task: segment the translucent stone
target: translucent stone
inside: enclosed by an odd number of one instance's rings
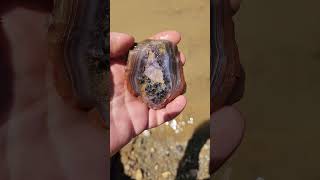
[[[179,95],[184,93],[186,89],[186,84],[184,78],[183,70],[177,46],[166,40],[146,40],[139,43],[129,52],[126,72],[127,86],[129,91],[135,96],[139,97],[150,108],[155,109],[159,109],[164,107],[171,101]]]

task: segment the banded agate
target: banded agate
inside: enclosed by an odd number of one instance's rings
[[[127,87],[130,93],[139,98],[150,108],[155,109],[160,109],[164,107],[175,98],[179,95],[184,93],[186,88],[182,66],[177,46],[166,40],[146,40],[139,43],[129,52],[126,72]]]

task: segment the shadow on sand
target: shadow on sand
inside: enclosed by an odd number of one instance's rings
[[[176,180],[197,180],[197,173],[199,169],[199,155],[202,148],[210,137],[210,120],[206,121],[197,128],[194,133],[190,140],[189,139],[188,144],[186,148],[185,153],[179,164],[177,172]]]
[[[197,180],[197,173],[199,169],[199,155],[202,148],[210,137],[210,120],[206,121],[197,128],[194,133],[190,140],[189,140],[183,157],[180,161],[178,166],[176,180]],[[121,158],[120,153],[118,153],[112,157],[111,162],[111,179],[131,180],[131,178],[124,173],[124,168],[120,158]]]

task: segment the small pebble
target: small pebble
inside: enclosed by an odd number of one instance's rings
[[[163,171],[162,176],[163,178],[167,178],[172,174],[168,171],[164,172]]]
[[[173,119],[170,123],[170,127],[174,130],[178,129],[177,128],[177,123],[175,119]]]
[[[170,154],[169,150],[168,152],[167,150],[165,153],[166,156],[169,156]]]
[[[147,137],[149,137],[151,133],[150,132],[149,130],[145,130],[144,132],[143,130],[143,135]]]
[[[183,152],[183,146],[181,145],[177,145],[176,148],[179,152]]]
[[[142,180],[143,176],[142,171],[139,169],[138,169],[135,174],[135,179],[138,180]]]
[[[191,116],[187,122],[189,124],[193,124],[194,119],[193,119]]]
[[[127,172],[130,168],[130,166],[129,165],[125,165],[124,168]]]

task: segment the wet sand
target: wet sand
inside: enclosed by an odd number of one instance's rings
[[[137,154],[145,152],[144,155],[139,155],[135,167],[144,170],[143,164],[152,165],[156,159],[148,159],[150,154],[149,150],[155,145],[156,151],[152,157],[159,156],[162,152],[169,151],[172,157],[177,156],[170,161],[170,156],[158,164],[162,166],[157,168],[158,174],[166,173],[165,168],[172,174],[168,179],[174,178],[175,172],[181,160],[185,154],[185,149],[188,149],[187,144],[193,135],[196,130],[201,135],[203,131],[207,131],[209,127],[207,124],[210,116],[210,88],[209,84],[210,82],[210,22],[210,12],[209,1],[205,0],[194,1],[192,0],[181,1],[175,0],[142,0],[138,1],[120,0],[111,0],[110,12],[111,31],[114,31],[127,33],[135,37],[136,41],[140,41],[145,39],[160,31],[169,30],[175,30],[181,33],[182,39],[178,46],[180,51],[184,53],[187,59],[184,69],[185,76],[187,84],[187,91],[186,95],[188,100],[187,106],[181,115],[174,120],[140,136],[137,140],[130,144],[122,151],[122,155],[127,158],[134,147]],[[202,142],[199,146],[207,147],[203,150],[206,157],[205,159],[209,157],[208,143],[209,135],[202,135]],[[201,162],[204,174],[208,171],[206,165],[208,162],[208,158],[205,162]],[[142,139],[147,141],[148,146],[136,144]],[[171,147],[176,147],[182,152],[175,154]],[[140,170],[134,169],[138,175]],[[143,157],[148,160],[142,162]],[[128,158],[122,161],[128,162]],[[170,164],[164,163],[169,160]],[[144,171],[143,175],[148,174]],[[205,128],[201,128],[197,130],[200,126]],[[149,148],[144,151],[143,148]],[[201,137],[196,135],[194,137]]]
[[[265,0],[261,1],[245,0],[243,3],[239,13],[236,17],[236,28],[241,60],[245,68],[247,76],[245,97],[238,105],[246,117],[247,123],[246,135],[242,144],[232,158],[216,175],[216,180],[275,180],[282,179],[299,180],[303,179],[314,180],[319,179],[320,144],[318,142],[320,138],[320,119],[319,115],[320,99],[320,26],[319,22],[320,14],[319,8],[320,2],[315,0],[299,1],[269,1]]]

